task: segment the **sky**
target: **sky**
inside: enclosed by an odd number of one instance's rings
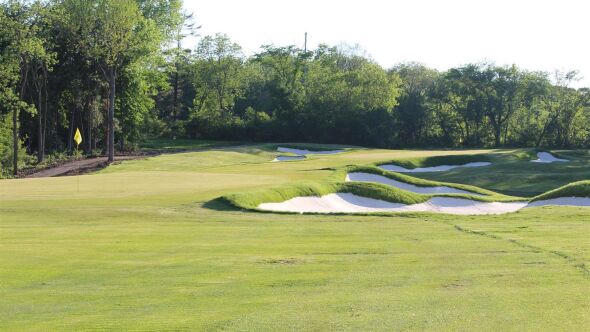
[[[304,32],[308,32],[308,49],[313,49],[320,43],[335,45],[343,43],[358,44],[376,61],[387,69],[400,62],[415,61],[440,70],[473,62],[490,61],[500,65],[515,64],[524,69],[549,71],[562,70],[579,70],[582,79],[572,85],[576,87],[590,87],[590,0],[584,0],[437,0],[356,0],[282,0],[212,0],[204,1],[185,0],[185,9],[194,14],[197,25],[201,25],[200,36],[213,35],[218,32],[224,33],[241,46],[245,55],[256,53],[262,44],[274,44],[278,46],[295,45],[303,48]],[[186,47],[192,47],[199,41],[197,37],[186,42]]]

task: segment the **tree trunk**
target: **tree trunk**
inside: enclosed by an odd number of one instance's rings
[[[13,113],[13,175],[16,176],[18,175],[18,142],[18,120],[17,122],[18,116],[18,106],[14,108]]]
[[[501,125],[497,124],[499,125],[494,126],[495,145],[497,147],[499,147],[501,144],[501,133],[502,133],[501,129]]]
[[[535,147],[538,148],[540,145],[543,139],[550,124],[551,124],[552,120],[548,120],[543,127],[542,131],[537,139],[535,143]]]
[[[179,85],[179,81],[178,66],[176,63],[176,70],[174,80],[173,104],[173,109],[172,113],[173,121],[173,128],[176,129],[176,124],[178,116],[178,101]]]
[[[18,106],[16,106],[13,111],[13,175],[16,176],[18,175],[18,163],[19,133],[18,123],[19,111]],[[21,87],[19,97],[22,101],[24,99],[27,77],[28,79],[28,63],[24,60],[21,65],[21,79],[20,83]]]
[[[38,157],[37,155],[38,163],[42,162],[44,158],[43,147],[43,123],[42,100],[42,90],[38,87],[37,95],[38,103],[38,113],[37,117],[38,121]]]
[[[109,100],[108,117],[107,121],[108,125],[108,163],[112,163],[114,160],[114,108],[116,88],[115,82],[116,80],[116,68],[112,67],[108,69],[109,78]]]
[[[91,154],[92,152],[92,113],[91,108],[92,100],[87,100],[87,136],[86,141],[88,153]],[[92,97],[88,97],[89,99]]]
[[[75,111],[75,107],[74,109],[73,107],[71,116],[70,125],[69,136],[67,140],[68,144],[68,152],[71,156],[73,152],[73,147],[72,145],[74,133],[74,129]]]
[[[48,76],[48,72],[47,67],[45,63],[43,63],[43,68],[42,66],[43,74],[43,81],[44,101],[44,105],[43,110],[44,108],[43,117],[43,126],[41,137],[42,135],[42,141],[41,148],[43,160],[45,155],[46,139],[47,120],[48,114],[48,94],[47,90]]]

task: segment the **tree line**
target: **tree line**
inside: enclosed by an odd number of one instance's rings
[[[62,153],[106,154],[111,162],[116,151],[132,151],[143,139],[156,137],[339,143],[379,147],[548,147],[571,148],[590,146],[590,89],[570,87],[577,78],[577,72],[553,73],[524,70],[515,66],[497,66],[491,63],[469,64],[440,72],[417,63],[403,63],[386,70],[367,56],[359,47],[344,45],[333,46],[321,45],[311,52],[292,46],[263,45],[259,53],[246,57],[239,46],[223,34],[201,37],[193,50],[182,48],[182,39],[199,31],[191,16],[183,12],[181,0],[65,0],[43,1],[8,0],[1,3],[0,23],[0,144],[2,176],[17,172],[19,166],[44,162],[47,156]],[[77,127],[84,137],[80,152],[73,149],[72,138]]]

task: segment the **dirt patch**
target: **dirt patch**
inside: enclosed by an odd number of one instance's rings
[[[29,178],[49,177],[62,176],[67,176],[84,174],[97,171],[104,168],[108,165],[107,157],[96,157],[94,158],[90,158],[71,161],[48,168],[23,175],[20,177]],[[141,155],[115,156],[115,163],[120,163],[121,161],[128,160],[146,158],[154,155],[146,154]]]

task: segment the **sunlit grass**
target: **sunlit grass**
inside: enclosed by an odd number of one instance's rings
[[[454,216],[423,213],[387,216],[298,215],[243,212],[212,200],[226,194],[325,181],[334,175],[334,169],[350,165],[371,165],[375,162],[432,155],[501,152],[507,163],[482,170],[460,169],[437,175],[494,190],[511,182],[515,191],[532,192],[586,177],[582,166],[589,162],[584,156],[569,165],[518,164],[509,151],[417,151],[359,150],[331,156],[311,156],[308,160],[285,163],[270,163],[276,153],[264,145],[235,148],[222,148],[122,162],[96,174],[76,177],[6,180],[0,182],[0,330],[306,330],[584,330],[590,327],[589,307],[590,277],[586,271],[590,261],[590,208],[532,208],[500,216]],[[537,175],[532,185],[522,175],[527,166]],[[498,185],[489,182],[496,170],[505,170]],[[538,174],[545,168],[552,174],[567,173],[563,177]]]

